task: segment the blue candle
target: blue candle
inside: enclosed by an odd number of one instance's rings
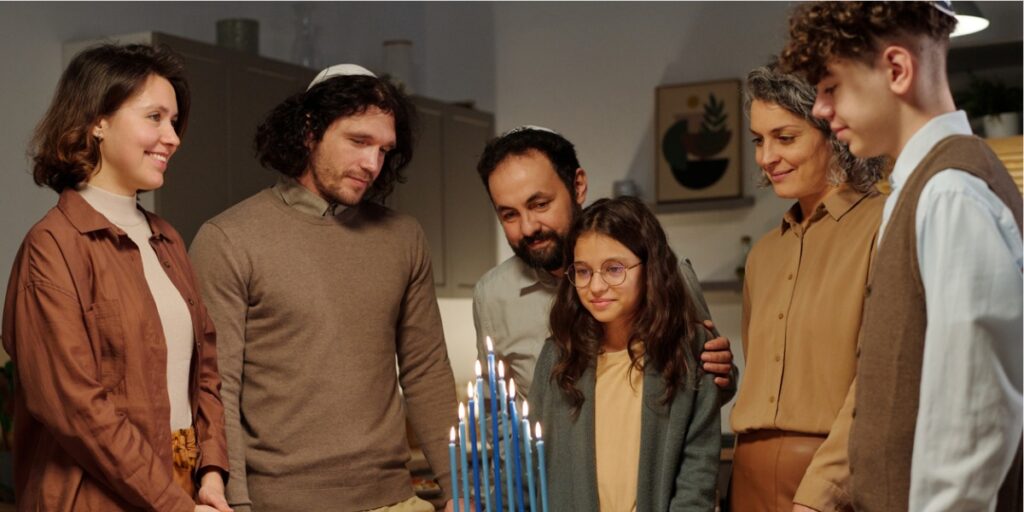
[[[520,457],[520,451],[519,420],[515,400],[515,383],[514,380],[509,383],[509,401],[510,419],[512,430],[512,439],[513,451],[506,456],[514,458],[516,495],[517,511],[524,512],[524,501],[522,481],[522,471]]]
[[[515,505],[513,486],[512,461],[511,462],[512,452],[511,450],[508,411],[508,397],[504,375],[504,366],[502,361],[498,361],[499,388],[499,392],[501,403],[501,413],[502,437],[504,445],[505,459],[504,458],[508,505],[509,510],[513,510]]]
[[[528,402],[524,400],[522,415],[522,429],[524,444],[524,449],[528,488],[528,493],[531,512],[536,512],[536,497],[532,456],[532,448],[529,419],[528,418],[529,411]]]
[[[464,404],[460,402],[459,407],[459,449],[461,461],[462,493],[464,508],[468,512],[469,508],[469,494],[468,471],[467,457],[466,452],[467,430],[465,422],[465,409]],[[453,479],[454,487],[457,487],[458,482]]]
[[[491,505],[489,475],[490,471],[490,467],[488,457],[486,420],[484,410],[481,401],[477,402],[481,444],[483,488],[484,501],[486,510],[489,511],[493,510]],[[478,359],[475,363],[476,383],[476,397],[484,396],[483,391],[483,384],[481,363]]]
[[[472,455],[473,478],[474,498],[476,512],[481,512],[481,503],[479,499],[480,493],[479,458],[477,443],[477,433],[475,413],[475,404],[473,396],[473,387],[471,382],[468,387],[469,405],[469,420],[470,440]]]
[[[492,446],[496,447],[499,446],[498,420],[495,372],[495,356],[493,350],[493,343],[489,335],[486,339],[487,352],[488,375],[491,399],[491,408]],[[501,470],[499,457],[493,457],[496,512],[503,512],[501,482]]]
[[[539,421],[536,425],[536,446],[538,457],[538,466],[541,494],[541,512],[548,512],[548,502],[547,479],[545,460],[544,443],[542,437],[542,431]]]
[[[450,432],[449,454],[450,462],[450,470],[451,480],[453,483],[452,496],[454,512],[459,512],[459,498],[457,490],[458,488],[458,473],[456,463],[456,448],[455,441],[456,437],[455,428],[453,425]]]

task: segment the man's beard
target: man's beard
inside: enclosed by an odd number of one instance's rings
[[[338,176],[332,176],[326,173],[322,175],[315,169],[312,174],[313,182],[317,190],[323,198],[333,205],[340,205],[348,207],[353,207],[359,204],[372,185],[372,180],[365,191],[356,198],[348,197],[343,197],[341,193],[342,189],[340,184],[344,178],[344,175]],[[339,184],[332,189],[332,184],[327,181],[329,180]]]
[[[566,238],[553,230],[542,230],[531,236],[524,237],[518,244],[512,247],[514,254],[520,258],[532,268],[545,270],[549,272],[553,272],[560,269],[564,269],[567,265],[565,253],[564,255]],[[549,240],[553,243],[547,248],[536,251],[529,250],[529,245],[534,242]],[[574,203],[572,210],[570,226],[574,225],[581,213],[582,209],[579,205]]]
[[[564,267],[564,251],[565,239],[552,230],[543,230],[532,236],[525,237],[516,245],[512,247],[514,253],[532,268],[542,269],[551,272]],[[547,240],[553,241],[547,248],[536,250],[529,249],[530,243]]]

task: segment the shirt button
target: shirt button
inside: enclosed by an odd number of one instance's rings
[[[193,306],[194,304],[194,303],[193,299],[189,298],[187,301],[190,306]]]
[[[775,356],[775,361],[777,362],[781,361],[781,355],[777,354]]]
[[[856,407],[853,407],[851,410],[851,417],[854,418],[856,417]]]
[[[793,278],[793,274],[789,274],[787,278],[788,280],[792,280]]]
[[[783,319],[784,318],[784,314],[780,312],[778,316],[779,319]]]
[[[865,297],[869,297],[871,294],[871,286],[869,285],[868,284],[865,288]]]
[[[163,264],[166,268],[170,268],[171,265],[170,265],[169,261],[164,261]]]
[[[768,400],[770,404],[775,402],[775,398],[774,396],[770,396]]]

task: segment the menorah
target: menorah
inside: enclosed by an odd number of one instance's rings
[[[531,436],[528,402],[523,401],[522,414],[517,413],[515,380],[506,382],[504,364],[499,360],[496,366],[492,340],[486,337],[490,408],[489,414],[485,407],[481,361],[475,361],[476,381],[467,383],[468,406],[460,402],[458,413],[459,420],[457,437],[455,425],[451,429],[449,450],[455,511],[469,512],[471,508],[477,512],[532,511],[548,512],[548,500],[544,445],[540,422],[534,424],[535,435]],[[533,457],[534,449],[537,455],[537,477],[535,483]],[[459,454],[460,469],[456,467],[456,453]],[[524,467],[526,479],[525,493],[523,483]],[[504,448],[504,465],[500,455]],[[538,509],[537,486],[540,492]]]

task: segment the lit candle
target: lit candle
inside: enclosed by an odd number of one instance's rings
[[[493,350],[493,342],[488,335],[486,338],[488,373],[491,401],[492,447],[499,447],[498,419],[495,372],[495,356]],[[504,511],[502,498],[501,479],[500,457],[493,457],[496,512]]]
[[[537,512],[536,504],[534,477],[532,454],[532,448],[529,419],[528,418],[529,411],[528,402],[524,400],[522,415],[522,430],[524,441],[524,449],[528,488],[528,493],[531,512]]]
[[[514,509],[515,503],[513,485],[511,439],[509,428],[508,405],[508,397],[504,373],[504,366],[503,361],[498,361],[499,392],[501,403],[501,415],[502,437],[504,445],[505,459],[504,458],[508,507],[510,511]]]
[[[469,400],[469,422],[470,440],[472,455],[473,478],[474,498],[476,512],[481,512],[481,503],[479,499],[480,493],[479,458],[477,443],[477,431],[475,413],[476,410],[474,401],[473,386],[470,382],[467,388]]]
[[[449,453],[451,473],[451,480],[453,483],[452,497],[453,501],[453,508],[454,512],[459,512],[459,498],[457,490],[458,488],[458,473],[456,463],[456,447],[455,443],[456,435],[455,428],[454,425],[451,429],[450,434]]]
[[[548,502],[547,477],[545,463],[544,443],[542,437],[542,431],[539,421],[536,425],[536,446],[538,457],[538,466],[541,494],[541,512],[548,512]]]
[[[482,463],[483,491],[485,505],[485,509],[489,511],[492,510],[491,505],[489,476],[490,472],[490,467],[488,458],[486,417],[482,401],[478,400],[477,405],[478,409],[477,413],[478,417],[480,432]],[[475,361],[476,385],[476,397],[484,397],[483,388],[482,369],[480,361]]]
[[[519,420],[515,401],[516,389],[514,380],[509,383],[509,399],[510,421],[512,429],[512,438],[513,452],[506,456],[514,458],[515,475],[515,480],[517,511],[524,512],[524,505],[522,479],[521,475],[522,471],[520,457],[521,457],[519,427]]]
[[[466,450],[467,432],[467,428],[465,422],[466,413],[464,404],[460,402],[459,405],[459,448],[461,461],[462,493],[463,501],[465,509],[468,512],[469,508],[469,496],[468,469]],[[454,487],[458,488],[458,482],[453,479]]]

